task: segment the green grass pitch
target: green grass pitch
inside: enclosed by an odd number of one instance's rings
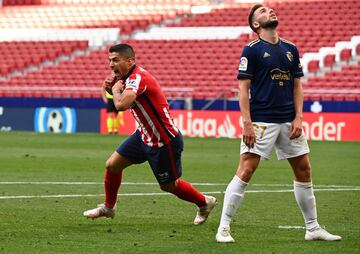
[[[232,230],[236,243],[227,245],[215,243],[215,234],[219,221],[224,192],[237,167],[239,154],[239,140],[186,138],[183,156],[183,178],[194,184],[199,190],[217,196],[219,203],[205,224],[200,226],[191,225],[196,211],[195,206],[163,193],[158,187],[148,165],[144,164],[131,167],[125,170],[116,215],[113,220],[103,218],[92,220],[83,218],[82,212],[95,206],[103,201],[103,180],[105,160],[125,137],[105,136],[94,134],[38,134],[27,132],[1,132],[0,137],[0,253],[186,253],[313,253],[325,254],[332,253],[360,253],[360,201],[360,143],[344,142],[309,142],[317,202],[319,222],[331,232],[342,236],[343,240],[339,242],[304,241],[304,229],[285,229],[278,226],[303,226],[303,219],[292,193],[292,173],[286,161],[271,160],[262,162],[249,186],[243,203],[232,224]],[[208,185],[197,185],[197,183],[208,183]]]

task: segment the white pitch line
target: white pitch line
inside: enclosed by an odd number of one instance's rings
[[[103,182],[66,182],[56,181],[52,182],[48,181],[44,182],[24,181],[0,181],[0,185],[103,185]],[[251,184],[248,186],[269,187],[293,187],[293,184],[269,184],[265,183],[263,184]],[[360,186],[356,186],[336,185],[314,185],[315,188],[360,188]],[[154,182],[123,182],[122,185],[158,185],[158,183]],[[229,184],[227,183],[191,183],[192,185],[201,186],[226,186]]]
[[[305,229],[305,227],[303,226],[297,226],[283,225],[279,225],[278,228],[281,229]]]
[[[33,181],[26,182],[22,181],[18,182],[9,182],[3,181],[5,182],[0,182],[0,185],[102,185],[105,183],[101,182],[31,182]],[[120,184],[125,185],[158,185],[158,183],[154,182],[123,182]],[[192,183],[192,185],[205,186],[223,186],[229,184],[227,183]]]
[[[8,199],[23,199],[46,198],[66,198],[89,197],[100,197],[105,195],[103,194],[68,194],[66,195],[32,195],[24,196],[26,195],[12,196],[0,196],[0,200],[3,199],[3,200]],[[155,192],[151,193],[122,193],[118,195],[120,196],[157,196],[172,195],[172,194],[164,192]],[[289,193],[294,191],[290,189],[288,190],[247,190],[246,193]],[[360,188],[348,188],[344,189],[315,189],[313,190],[317,192],[326,191],[356,191],[360,190]],[[205,194],[224,194],[224,191],[209,191],[207,192],[202,192]]]

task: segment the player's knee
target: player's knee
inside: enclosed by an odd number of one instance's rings
[[[295,175],[295,179],[298,181],[304,182],[308,182],[311,181],[311,166],[309,165],[305,165],[300,167],[299,167],[294,171]]]
[[[297,169],[297,173],[298,172],[301,174],[305,174],[310,175],[311,173],[311,165],[309,163],[305,163],[301,165],[300,165],[295,169]]]
[[[245,182],[249,182],[255,170],[256,169],[254,169],[250,167],[244,167],[239,170],[238,170],[236,174],[241,180]]]
[[[106,165],[105,165],[107,170],[109,170],[113,172],[117,171],[115,166],[111,159],[109,159],[106,161]]]
[[[175,187],[176,189],[175,183],[169,183],[167,184],[160,184],[160,189],[163,191],[173,193],[175,192]]]

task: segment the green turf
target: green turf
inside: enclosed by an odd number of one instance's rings
[[[359,190],[327,191],[316,192],[319,220],[328,230],[343,237],[342,242],[304,242],[304,231],[300,229],[278,229],[279,225],[303,226],[303,220],[291,192],[281,193],[248,192],[241,208],[238,212],[232,225],[233,236],[236,240],[235,244],[225,245],[217,244],[214,239],[220,216],[224,191],[238,164],[239,140],[221,139],[206,139],[186,138],[185,143],[185,151],[183,155],[183,178],[194,183],[218,183],[212,186],[195,186],[200,190],[206,192],[214,192],[220,203],[211,215],[208,222],[200,227],[191,224],[195,214],[195,207],[170,195],[140,196],[120,196],[117,215],[114,220],[107,219],[89,220],[82,217],[82,211],[92,208],[103,200],[103,187],[102,182],[106,159],[123,139],[122,137],[87,134],[65,135],[27,133],[23,132],[0,133],[0,253],[265,253],[360,253],[360,216]],[[322,189],[329,185],[360,187],[359,153],[360,143],[342,142],[310,142],[314,182],[316,189]],[[292,175],[286,161],[280,162],[274,159],[262,162],[249,187],[248,191],[263,190],[291,190]],[[119,193],[161,193],[147,164],[130,167],[126,170],[123,178],[123,182],[152,183],[148,185],[122,185]],[[99,195],[92,197],[85,197],[10,199],[4,196],[26,196],[60,195],[89,194]],[[43,184],[39,185],[21,184],[3,184],[14,181],[39,182],[93,182],[88,185]],[[266,184],[289,184],[289,186],[266,186]]]

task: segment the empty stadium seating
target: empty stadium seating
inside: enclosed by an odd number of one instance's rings
[[[2,57],[0,59],[0,76],[4,76],[8,73],[15,71],[20,71],[27,67],[32,66],[36,66],[45,61],[52,61],[56,58],[62,55],[68,55],[76,50],[83,50],[87,48],[87,41],[48,41],[44,42],[38,41],[19,41],[15,42],[13,41],[11,42],[0,42],[0,52]]]
[[[0,28],[23,27],[81,27],[85,28],[108,27],[121,27],[121,34],[130,34],[136,29],[143,29],[152,24],[158,24],[165,19],[184,15],[183,19],[175,19],[167,27],[200,27],[247,26],[248,4],[220,5],[208,13],[192,15],[189,8],[195,3],[206,3],[206,1],[154,0],[150,1],[138,0],[135,8],[120,3],[129,3],[129,0],[108,0],[92,5],[74,5],[68,0],[42,0],[43,6],[6,7],[0,10]],[[189,88],[193,90],[192,98],[207,99],[233,96],[232,92],[237,86],[236,75],[241,48],[251,40],[246,33],[235,39],[163,39],[129,39],[121,41],[132,44],[137,52],[137,63],[152,72],[164,88]],[[304,53],[317,52],[323,47],[332,47],[339,41],[349,41],[351,37],[360,33],[360,22],[352,22],[360,19],[360,13],[356,11],[360,6],[360,1],[350,0],[339,0],[341,1],[268,2],[276,11],[280,20],[279,34],[299,46],[301,57]],[[43,66],[38,70],[25,71],[23,75],[11,77],[0,81],[0,96],[71,97],[99,97],[102,80],[109,73],[106,48],[91,49],[88,54],[72,57],[68,60],[57,62],[50,66]],[[330,69],[337,65],[339,70],[326,73],[325,77],[317,76],[308,79],[304,84],[306,100],[360,100],[360,71],[359,64],[340,68],[335,54],[331,52],[324,57],[323,63],[316,60],[309,62],[308,71],[317,74],[322,65]],[[6,57],[0,61],[0,76],[5,76],[15,70],[21,71],[29,66],[38,65],[47,60],[51,61],[61,55],[70,55],[77,49],[84,50],[88,48],[87,41],[66,43],[60,41],[55,51],[45,42],[39,46],[42,50],[32,50],[21,61],[12,61],[9,52],[9,47],[2,47],[0,42],[0,52]],[[340,61],[352,62],[354,52],[345,47],[340,54]],[[9,86],[29,87],[25,92],[10,92],[3,88]],[[177,97],[176,92],[168,89],[166,94]],[[356,46],[355,53],[360,54],[360,46]]]
[[[0,28],[89,28],[120,27],[122,33],[127,34],[131,33],[135,29],[143,29],[150,24],[157,24],[165,19],[174,18],[178,15],[190,12],[190,8],[193,3],[205,3],[205,0],[201,1],[188,0],[182,1],[170,0],[172,1],[143,1],[139,0],[135,1],[104,1],[92,2],[88,1],[88,4],[79,4],[72,1],[54,1],[50,0],[43,2],[47,5],[34,5],[12,6],[4,7],[0,9]]]
[[[307,98],[312,95],[318,95],[320,99],[325,100],[335,100],[339,101],[352,100],[360,101],[360,61],[356,65],[352,65],[346,66],[339,70],[330,71],[326,73],[324,77],[314,77],[309,79],[304,85],[305,91],[311,91],[311,94],[306,97]]]

